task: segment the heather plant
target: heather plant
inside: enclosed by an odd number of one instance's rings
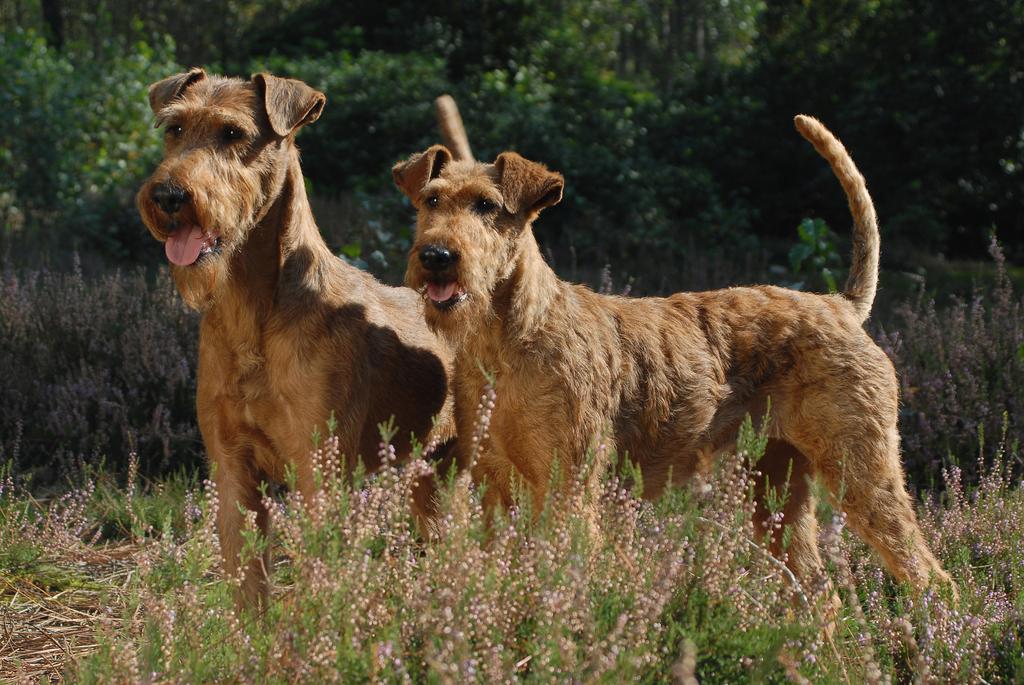
[[[336,439],[328,436],[314,453],[322,489],[308,502],[296,493],[265,497],[273,520],[277,591],[263,615],[234,615],[232,595],[237,579],[221,578],[214,522],[217,495],[212,483],[117,480],[95,473],[71,493],[48,502],[36,501],[6,473],[0,481],[0,560],[10,584],[24,594],[35,588],[35,605],[16,596],[7,620],[19,651],[2,665],[4,678],[47,673],[78,682],[669,682],[1015,682],[1024,676],[1024,489],[1008,472],[1016,453],[1005,443],[980,459],[980,479],[968,486],[954,467],[946,472],[948,498],[926,501],[919,512],[928,540],[961,586],[959,605],[929,591],[918,595],[893,582],[863,543],[846,533],[844,517],[822,505],[822,542],[828,577],[801,585],[770,555],[751,519],[760,439],[747,427],[734,454],[725,456],[713,472],[650,503],[637,498],[637,475],[598,444],[569,495],[553,495],[541,512],[531,512],[528,498],[487,526],[478,489],[456,473],[442,479],[439,518],[429,543],[416,536],[407,506],[416,476],[430,469],[428,454],[399,466],[387,441],[381,441],[382,470],[343,477]],[[72,607],[50,637],[65,641],[64,672],[29,652],[32,620],[40,621],[50,595]],[[833,621],[826,610],[831,592],[837,592],[846,605]],[[250,520],[246,554],[258,554],[263,543]],[[103,520],[114,510],[136,520],[125,526],[110,526]],[[785,535],[785,520],[769,523],[769,534]],[[486,419],[476,435],[486,441]]]
[[[123,475],[128,452],[138,453],[142,472],[152,475],[198,465],[201,449],[194,409],[197,317],[184,308],[164,272],[149,276],[140,270],[86,276],[78,268],[69,272],[19,269],[0,262],[0,369],[6,382],[0,387],[0,457],[15,460],[19,473],[33,472],[41,485],[60,479],[69,468],[106,459],[110,469]],[[1024,407],[1024,300],[1014,289],[1000,248],[992,243],[995,279],[990,287],[977,287],[971,297],[940,306],[923,289],[917,298],[898,306],[875,335],[895,363],[902,385],[903,414],[901,420],[904,462],[915,486],[941,486],[940,468],[977,451],[980,438],[999,436],[1005,415],[1009,442],[1021,440]],[[679,268],[696,287],[745,280],[731,271],[740,268],[694,257]],[[664,285],[648,272],[620,281],[614,292],[663,291]],[[611,292],[612,270],[579,273],[574,264],[559,264],[562,270]],[[387,264],[372,262],[371,268],[387,272],[399,263],[397,249],[384,248]],[[969,458],[961,467],[972,477],[975,463]]]
[[[957,459],[976,453],[980,443],[997,438],[1005,428],[1010,443],[1019,443],[1024,436],[1024,327],[1024,296],[1014,292],[1001,246],[993,234],[989,248],[995,267],[994,283],[988,292],[977,286],[969,298],[955,298],[949,306],[939,307],[923,288],[916,299],[897,307],[893,328],[880,331],[878,337],[897,367],[902,387],[903,412],[901,426],[905,464],[920,485],[934,484],[942,466],[956,463]],[[970,459],[960,466],[971,476],[975,476],[975,464]],[[1015,464],[1018,474],[1023,463]]]
[[[650,502],[637,497],[640,476],[598,444],[570,496],[555,494],[540,513],[526,499],[487,527],[479,489],[453,473],[441,478],[439,517],[430,542],[417,535],[407,505],[417,475],[431,469],[429,445],[411,463],[398,465],[386,438],[382,440],[383,470],[342,477],[336,440],[328,436],[316,446],[322,490],[308,503],[299,494],[266,492],[274,539],[262,541],[250,520],[245,554],[258,555],[265,544],[275,545],[277,591],[264,616],[235,617],[232,593],[238,581],[219,574],[214,485],[191,474],[201,447],[194,423],[195,315],[186,311],[163,272],[153,280],[140,271],[93,277],[2,268],[0,308],[0,428],[6,468],[0,475],[0,574],[3,578],[0,678],[43,674],[83,682],[294,682],[565,682],[667,682],[1017,682],[1024,678],[1024,514],[1018,417],[1022,302],[1012,290],[998,246],[992,246],[998,280],[969,301],[899,312],[899,334],[880,333],[905,381],[904,456],[925,494],[918,514],[929,544],[960,586],[960,603],[931,592],[916,595],[894,582],[865,545],[846,531],[845,519],[823,503],[820,512],[826,576],[801,583],[767,552],[767,536],[786,538],[786,522],[777,513],[754,525],[752,490],[761,443],[749,428],[713,473]],[[485,443],[493,394],[481,399],[479,426],[469,441]],[[40,500],[41,481],[70,478],[71,490]],[[600,277],[604,290],[620,291],[608,271]],[[833,592],[843,601],[839,616],[829,614]]]
[[[123,477],[131,451],[137,453],[142,473],[152,476],[200,466],[202,447],[194,411],[198,316],[184,307],[165,271],[147,272],[140,268],[88,274],[76,264],[70,271],[20,268],[0,260],[0,373],[5,380],[0,386],[0,459],[12,459],[20,476],[32,475],[37,486],[50,486],[83,467],[104,462],[108,471]],[[686,278],[702,283],[727,281],[736,266],[694,258],[685,265]],[[384,262],[364,252],[370,267],[396,278],[399,250],[383,247]],[[363,225],[367,234],[383,229],[356,210],[346,210],[347,225]],[[611,270],[593,279],[610,288]],[[645,290],[657,289],[661,284],[642,281]]]
[[[94,465],[105,459],[113,471],[123,473],[129,452],[138,453],[143,471],[151,474],[197,465],[201,448],[194,412],[197,317],[183,306],[165,271],[152,280],[141,269],[128,272],[112,271],[95,278],[84,276],[79,267],[69,273],[23,270],[0,264],[0,378],[0,455],[13,461],[19,475],[34,475],[37,485],[48,485],[86,464]]]
[[[793,592],[778,564],[752,539],[749,454],[742,451],[707,481],[653,505],[635,498],[625,474],[600,478],[586,469],[577,478],[576,497],[554,498],[542,512],[530,512],[527,500],[486,527],[479,493],[464,476],[449,478],[441,493],[441,514],[430,545],[417,540],[408,513],[409,492],[418,475],[431,468],[421,458],[399,469],[389,444],[381,443],[384,468],[371,476],[342,477],[336,438],[330,438],[314,453],[323,487],[310,503],[296,493],[266,499],[277,545],[288,561],[277,571],[282,590],[261,618],[234,619],[231,609],[230,579],[210,587],[207,577],[218,559],[210,509],[216,499],[208,483],[200,530],[194,535],[162,534],[141,552],[137,603],[148,610],[136,636],[122,634],[81,667],[81,679],[116,680],[144,672],[184,683],[226,679],[250,682],[419,681],[468,682],[560,682],[569,679],[614,682],[627,678],[661,679],[675,663],[680,641],[695,631],[687,627],[706,611],[755,636],[728,645],[737,652],[734,664],[723,649],[710,664],[711,673],[745,674],[739,655],[753,649],[757,668],[779,672],[772,655],[787,638],[812,642],[817,619],[807,605],[793,613],[803,621],[782,621],[771,630],[759,624],[793,612]],[[588,464],[595,470],[611,457],[600,445]],[[247,553],[258,554],[263,543],[251,531]],[[591,526],[580,513],[590,505],[597,509]],[[750,572],[759,583],[741,588],[741,577]]]

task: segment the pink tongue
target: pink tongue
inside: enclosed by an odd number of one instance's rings
[[[168,237],[165,243],[165,249],[166,255],[170,262],[180,266],[190,265],[196,261],[205,242],[202,229],[196,224],[184,226]]]
[[[444,284],[440,284],[431,282],[427,283],[427,293],[431,300],[438,302],[444,302],[450,299],[454,294],[457,286],[456,282],[452,281]]]

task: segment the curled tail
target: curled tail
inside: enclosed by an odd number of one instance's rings
[[[842,295],[851,302],[862,323],[868,318],[876,294],[879,265],[880,237],[875,210],[864,179],[841,142],[817,119],[804,115],[797,115],[794,120],[797,129],[803,137],[813,144],[818,153],[828,162],[846,194],[854,222],[852,260],[848,277]]]
[[[474,160],[465,129],[457,105],[450,95],[444,94],[435,99],[435,111],[443,141],[452,153],[455,160]]]

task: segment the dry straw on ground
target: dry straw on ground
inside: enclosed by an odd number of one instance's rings
[[[79,549],[78,554],[50,561],[33,575],[25,577],[13,574],[0,577],[0,680],[7,682],[62,682],[66,664],[96,650],[100,634],[120,632],[124,627],[123,613],[139,547],[134,544],[123,543]],[[58,582],[54,588],[40,581],[47,574],[70,582]]]

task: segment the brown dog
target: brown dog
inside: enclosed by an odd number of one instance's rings
[[[283,481],[287,465],[294,466],[297,486],[306,498],[313,494],[314,480],[310,457],[312,432],[335,414],[341,449],[350,466],[358,455],[371,470],[378,464],[379,423],[393,416],[401,430],[395,446],[400,455],[409,453],[411,433],[440,442],[454,435],[448,386],[451,352],[424,326],[422,301],[411,289],[387,287],[335,257],[324,243],[311,214],[294,139],[297,131],[320,116],[326,97],[300,81],[258,74],[249,81],[208,75],[200,68],[154,83],[149,90],[150,105],[166,131],[165,158],[138,193],[137,203],[145,224],[156,239],[163,241],[176,285],[189,306],[202,310],[197,398],[199,423],[219,492],[218,526],[225,571],[237,573],[244,509],[257,511],[257,524],[266,532],[267,520],[258,489],[263,480]],[[253,562],[244,574],[240,602],[250,605],[266,597],[267,558]],[[436,429],[428,436],[434,416],[441,417]]]
[[[845,294],[824,296],[765,286],[635,299],[599,295],[584,287],[560,281],[542,258],[530,226],[542,210],[561,201],[563,177],[508,151],[489,164],[454,159],[447,149],[438,145],[393,168],[395,181],[418,209],[418,226],[405,280],[427,299],[426,322],[457,346],[454,385],[458,429],[470,434],[485,379],[482,369],[498,375],[497,399],[490,422],[491,444],[472,466],[475,479],[487,482],[486,506],[511,504],[513,476],[523,479],[538,505],[543,502],[556,459],[562,474],[571,474],[597,436],[608,432],[613,445],[640,464],[645,496],[655,497],[672,481],[681,481],[705,467],[714,453],[731,448],[743,417],[770,414],[771,443],[760,467],[778,488],[792,467],[792,487],[783,513],[793,532],[787,561],[797,575],[808,579],[821,569],[810,477],[820,477],[848,516],[852,527],[877,550],[894,576],[922,587],[931,578],[952,582],[923,541],[900,463],[897,426],[898,387],[892,364],[861,327],[871,308],[877,281],[879,240],[874,209],[863,180],[843,146],[816,119],[797,117],[796,126],[829,162],[847,194],[855,222],[853,263]],[[469,444],[456,451],[465,466]]]

